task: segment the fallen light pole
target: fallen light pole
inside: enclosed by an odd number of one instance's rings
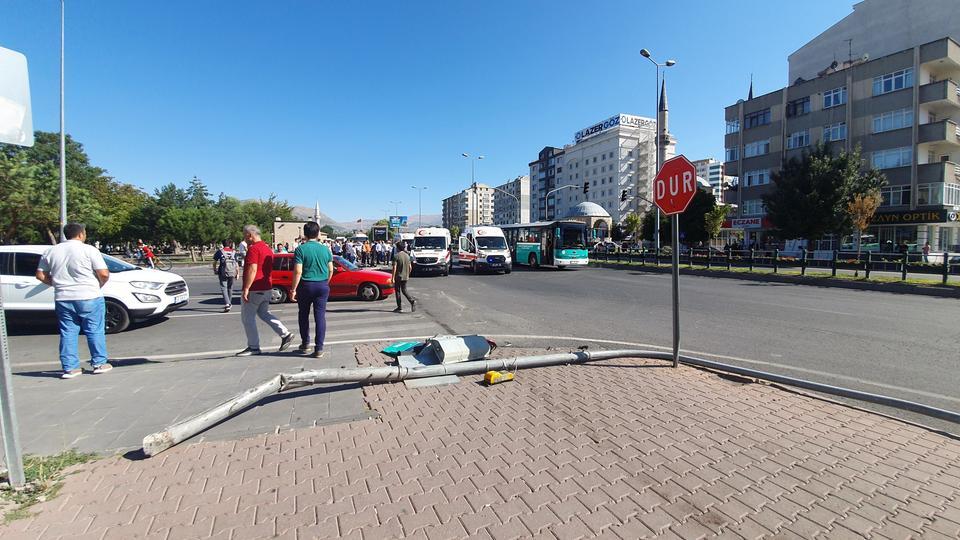
[[[293,374],[279,374],[199,414],[171,426],[160,432],[148,435],[143,440],[143,453],[149,458],[250,407],[266,397],[277,393],[310,385],[349,382],[373,384],[400,381],[407,379],[476,374],[494,370],[512,370],[622,358],[639,357],[669,360],[670,356],[663,352],[640,350],[611,350],[593,352],[589,351],[475,361],[410,368],[399,366],[348,368],[333,368],[305,371]]]

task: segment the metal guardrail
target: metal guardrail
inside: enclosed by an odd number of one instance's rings
[[[703,266],[708,269],[721,269],[746,268],[752,271],[758,268],[771,268],[774,274],[783,269],[800,269],[800,275],[805,275],[808,268],[829,269],[834,277],[839,270],[862,271],[867,279],[872,272],[897,272],[904,281],[912,274],[939,275],[942,283],[946,284],[951,274],[960,275],[960,254],[947,252],[931,253],[927,256],[914,252],[900,253],[862,252],[834,250],[825,252],[802,249],[798,252],[785,253],[778,250],[722,250],[714,248],[695,248],[681,251],[680,262],[688,267]],[[656,266],[671,264],[671,253],[669,247],[658,250],[626,250],[608,251],[600,250],[591,252],[591,259],[602,262],[627,263]]]

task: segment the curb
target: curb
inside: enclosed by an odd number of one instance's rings
[[[748,281],[781,283],[856,290],[867,290],[903,294],[908,294],[947,298],[960,298],[960,287],[943,286],[932,284],[928,286],[902,283],[886,283],[853,281],[822,277],[793,276],[778,274],[757,274],[734,272],[728,272],[721,270],[689,269],[681,265],[680,273],[687,275],[744,280]],[[671,266],[642,266],[623,263],[614,263],[595,261],[591,261],[590,265],[604,268],[617,269],[628,269],[652,273],[670,273]]]

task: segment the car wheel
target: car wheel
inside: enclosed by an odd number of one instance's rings
[[[512,266],[507,266],[504,271],[505,274],[510,274],[512,271]]]
[[[372,283],[363,283],[358,289],[358,296],[361,300],[368,301],[374,301],[380,298],[380,289],[376,284]]]
[[[281,287],[272,287],[271,292],[270,304],[280,304],[286,302],[288,296],[286,290]]]
[[[117,302],[107,300],[105,312],[105,334],[113,334],[121,332],[128,328],[130,324],[130,320],[129,313],[123,305]]]
[[[539,268],[539,263],[536,254],[532,253],[529,256],[528,261],[529,265],[533,268]]]

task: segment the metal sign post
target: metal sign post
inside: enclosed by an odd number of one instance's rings
[[[0,429],[2,429],[4,450],[9,474],[9,478],[11,486],[19,486],[25,484],[25,478],[14,403],[13,384],[7,335],[7,328],[3,303],[2,292],[0,292]]]
[[[673,367],[679,367],[679,343],[680,339],[679,308],[679,215],[687,209],[697,190],[696,169],[682,154],[665,162],[661,167],[654,180],[654,204],[665,214],[671,216],[672,232],[672,276],[673,340]]]

